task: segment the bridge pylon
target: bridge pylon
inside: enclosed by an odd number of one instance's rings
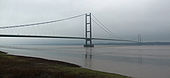
[[[91,13],[87,14],[85,14],[85,36],[86,40],[85,38],[85,43],[84,47],[94,47],[94,44],[92,44],[92,25],[91,21],[92,23],[91,18]]]

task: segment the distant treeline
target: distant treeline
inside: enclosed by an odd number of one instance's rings
[[[140,43],[94,43],[97,45],[170,45],[170,42],[142,42]]]
[[[108,43],[100,43],[96,42],[95,44],[95,42],[92,44],[99,45],[170,45],[170,42],[148,42],[134,43],[126,43],[116,42],[112,43],[114,42]],[[19,45],[81,45],[85,43],[36,43],[38,44],[32,43],[28,43],[30,44],[16,44]]]

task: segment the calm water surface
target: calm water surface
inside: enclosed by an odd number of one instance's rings
[[[27,56],[40,57],[50,59],[63,61],[72,63],[77,64],[85,68],[87,68],[97,70],[114,73],[117,73],[138,78],[170,78],[170,46],[96,46],[93,48],[85,48],[81,46],[65,46],[47,45],[8,45],[4,46],[0,46],[0,50],[8,52],[9,54],[22,55]]]

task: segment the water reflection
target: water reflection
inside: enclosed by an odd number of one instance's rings
[[[142,64],[143,62],[142,55],[139,55],[138,58],[138,64]]]
[[[141,52],[142,53],[143,52],[142,49],[136,49],[138,50],[138,64],[142,64],[143,62],[142,54],[139,53]],[[141,46],[142,45],[138,46],[140,48]]]
[[[88,68],[91,68],[92,64],[92,55],[93,57],[92,52],[92,48],[88,47],[86,48],[85,49],[85,53],[84,57],[85,59],[85,63],[84,61],[85,65],[84,66]]]

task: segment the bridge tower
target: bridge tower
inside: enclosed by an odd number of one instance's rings
[[[142,45],[142,38],[141,34],[138,34],[138,44],[141,45]]]
[[[91,13],[87,14],[85,14],[85,36],[86,40],[85,38],[85,43],[84,47],[94,47],[94,44],[92,44],[92,25],[91,21],[92,23],[91,18]]]

